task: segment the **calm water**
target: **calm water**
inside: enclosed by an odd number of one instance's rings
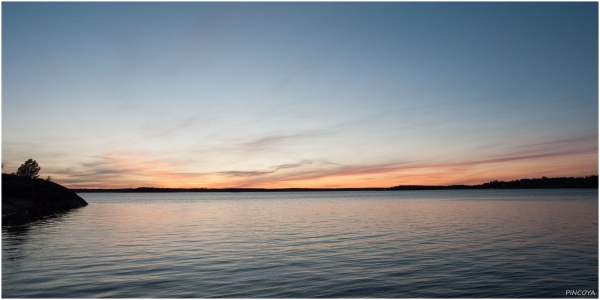
[[[300,298],[307,297],[564,297],[567,290],[594,290],[598,296],[598,190],[483,190],[476,191],[303,192],[293,193],[244,193],[80,194],[91,205],[59,216],[43,219],[27,225],[2,228],[2,297],[84,298],[93,297],[145,298],[270,297]]]

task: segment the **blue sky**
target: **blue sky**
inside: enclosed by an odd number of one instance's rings
[[[467,184],[541,176],[584,176],[598,173],[598,3],[127,3],[2,3],[2,9],[2,161],[10,173],[28,158],[35,158],[42,167],[40,174],[70,187],[126,187],[149,186],[208,187],[296,187],[389,186],[401,184]]]

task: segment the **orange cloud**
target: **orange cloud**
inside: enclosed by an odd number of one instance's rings
[[[250,188],[326,188],[351,187],[389,187],[399,185],[432,185],[477,184],[493,180],[509,180],[545,176],[553,177],[562,176],[583,176],[597,174],[598,162],[598,149],[596,144],[590,142],[597,141],[596,135],[539,144],[533,144],[516,147],[513,152],[486,157],[458,158],[434,161],[424,161],[394,160],[375,164],[353,165],[345,165],[322,160],[303,160],[293,163],[277,165],[264,169],[221,170],[198,172],[201,167],[184,160],[165,159],[157,155],[141,152],[110,152],[76,168],[64,171],[52,177],[58,182],[72,188],[124,188],[146,186],[156,187],[213,188],[245,187]]]

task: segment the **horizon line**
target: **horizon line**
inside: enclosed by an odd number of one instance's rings
[[[104,190],[108,191],[113,190],[140,190],[144,189],[167,190],[212,190],[216,191],[239,190],[256,190],[269,191],[292,190],[317,190],[321,191],[326,190],[387,190],[402,187],[429,188],[453,188],[462,187],[467,188],[476,187],[480,187],[486,184],[499,183],[512,183],[524,180],[545,180],[568,179],[579,179],[583,180],[592,177],[598,177],[598,174],[579,177],[548,177],[544,176],[537,178],[521,178],[508,181],[494,180],[478,184],[469,185],[465,184],[437,185],[423,185],[417,184],[403,185],[399,185],[388,187],[304,187],[282,188],[271,188],[249,187],[227,187],[223,188],[205,187],[154,187],[148,186],[120,188],[67,188],[71,190]]]

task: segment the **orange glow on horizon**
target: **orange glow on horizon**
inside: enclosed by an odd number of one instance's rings
[[[556,177],[578,177],[597,175],[598,158],[594,152],[586,155],[533,159],[505,162],[450,164],[436,164],[408,167],[379,167],[349,168],[338,170],[310,170],[304,173],[293,174],[249,176],[234,176],[218,172],[202,174],[194,173],[176,173],[167,171],[175,166],[156,161],[145,161],[129,157],[113,158],[127,168],[135,167],[134,172],[122,174],[114,180],[104,181],[69,182],[69,178],[61,176],[54,177],[56,182],[71,188],[128,188],[147,187],[170,188],[353,188],[376,187],[385,188],[400,185],[437,185],[442,186],[460,184],[471,185],[480,184],[494,180],[508,181],[525,178]]]

